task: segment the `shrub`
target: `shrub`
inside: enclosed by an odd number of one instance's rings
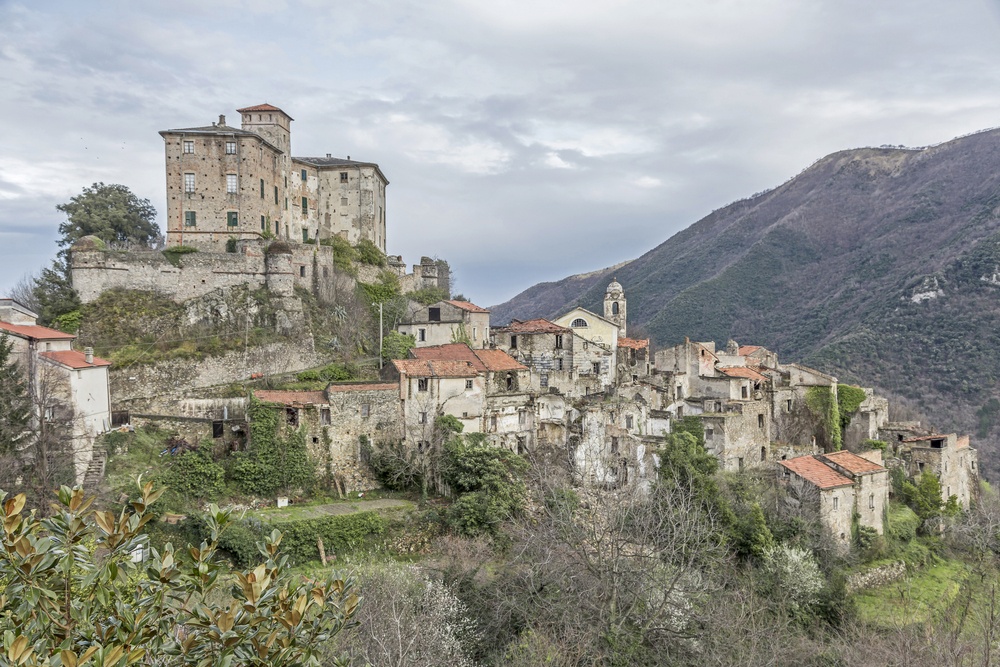
[[[357,244],[354,248],[356,252],[357,261],[361,263],[381,267],[387,266],[387,262],[385,254],[372,242],[368,239],[364,239]]]
[[[172,463],[159,477],[161,482],[172,492],[184,498],[203,500],[214,500],[223,494],[225,472],[222,466],[213,461],[211,453],[211,444],[206,442],[195,448],[176,454]]]
[[[458,533],[470,536],[482,533],[496,533],[502,523],[520,513],[524,506],[526,495],[526,487],[521,477],[529,466],[524,459],[511,451],[486,444],[481,433],[464,438],[456,437],[446,445],[442,466],[444,482],[460,494],[448,513],[448,522]]]
[[[439,287],[430,287],[406,293],[406,297],[423,305],[429,305],[439,301],[448,299],[449,295],[447,290]]]
[[[274,527],[283,533],[282,550],[294,564],[301,564],[318,559],[318,539],[322,538],[327,555],[351,551],[361,546],[368,540],[385,532],[387,521],[376,512],[367,511],[350,514],[289,522],[274,522]]]

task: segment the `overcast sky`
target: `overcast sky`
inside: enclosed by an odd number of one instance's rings
[[[457,274],[457,290],[482,306],[501,302],[532,284],[633,259],[716,208],[783,182],[826,154],[845,148],[886,144],[920,147],[1000,124],[1000,0],[554,0],[208,1],[136,2],[0,1],[0,295],[24,273],[38,270],[52,258],[61,214],[53,208],[95,181],[124,184],[166,213],[162,129],[206,125],[224,113],[238,123],[237,107],[268,102],[291,114],[293,155],[336,155],[378,163],[389,179],[387,214],[389,251],[413,265],[424,254],[447,259]]]

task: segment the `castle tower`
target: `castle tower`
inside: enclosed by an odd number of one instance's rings
[[[621,284],[615,279],[608,285],[604,300],[604,318],[618,325],[620,338],[626,337],[626,300]]]
[[[237,110],[241,115],[242,129],[257,134],[284,153],[286,157],[291,156],[290,145],[290,123],[293,119],[279,108],[268,104],[262,104],[243,108]]]

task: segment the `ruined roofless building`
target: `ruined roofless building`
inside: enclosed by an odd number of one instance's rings
[[[209,251],[225,251],[228,239],[249,239],[267,235],[294,242],[314,241],[340,236],[353,245],[367,239],[386,252],[386,188],[388,182],[377,164],[333,157],[291,157],[290,125],[293,119],[282,110],[267,103],[240,109],[242,128],[228,126],[224,115],[208,126],[160,131],[165,143],[168,246],[186,245]]]

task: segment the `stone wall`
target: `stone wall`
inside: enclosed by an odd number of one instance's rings
[[[847,576],[846,588],[849,593],[882,586],[902,579],[906,573],[906,566],[904,561],[896,561],[865,570],[865,571]]]

